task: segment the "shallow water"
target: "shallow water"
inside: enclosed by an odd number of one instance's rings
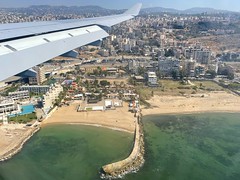
[[[139,173],[127,176],[125,179],[131,180],[135,179],[139,180],[152,179],[161,180],[170,179],[185,180],[189,179],[200,180],[240,180],[240,114],[217,114],[178,115],[152,116],[144,117],[145,140],[146,146],[146,163]]]
[[[143,118],[144,125],[146,150],[145,163],[138,173],[128,175],[123,179],[130,180],[186,180],[190,179],[203,180],[240,180],[240,114],[211,113],[213,114],[179,115],[164,115],[147,116]],[[86,180],[99,179],[99,170],[102,165],[125,158],[130,153],[133,142],[133,135],[127,133],[101,128],[76,125],[54,125],[45,127],[30,140],[19,154],[12,159],[4,163],[0,164],[0,180],[45,180],[66,179],[70,180],[81,179]]]
[[[133,135],[128,133],[115,131],[103,128],[92,127],[76,125],[56,125],[45,127],[30,140],[24,147],[22,151],[9,161],[0,164],[0,180],[59,180],[64,179],[68,180],[91,179],[99,179],[99,171],[102,165],[127,157],[132,147],[133,141]]]

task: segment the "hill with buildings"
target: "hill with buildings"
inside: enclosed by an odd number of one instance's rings
[[[229,11],[225,10],[213,9],[215,8],[196,7],[184,10],[179,10],[171,8],[155,7],[151,7],[153,8],[148,8],[142,9],[141,13],[143,14],[158,13],[165,13],[182,14],[200,14],[205,13],[209,14],[222,13],[239,13],[237,12]]]

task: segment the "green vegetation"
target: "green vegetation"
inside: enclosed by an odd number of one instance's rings
[[[196,86],[200,88],[198,89],[209,91],[223,91],[227,89],[224,89],[220,86],[214,82],[212,81],[192,81],[192,83]]]
[[[36,120],[37,118],[35,111],[34,113],[23,115],[12,117],[9,118],[9,122],[10,121],[17,123],[24,123],[25,124],[32,121],[32,120]]]
[[[233,80],[234,78],[234,70],[233,72],[232,68],[228,67],[223,67],[225,68],[219,68],[218,73],[218,74],[227,76],[228,79]]]
[[[207,74],[211,75],[209,77],[209,78],[214,79],[216,77],[217,73],[213,70],[207,70],[206,73]]]
[[[109,86],[110,84],[111,83],[106,80],[101,80],[100,83],[101,86]]]
[[[228,88],[236,90],[240,90],[240,84],[238,83],[232,83],[228,85]]]
[[[140,102],[141,104],[147,106],[145,107],[149,107],[151,106],[150,103],[149,103],[145,100],[149,100],[152,96],[154,93],[155,92],[150,90],[152,89],[147,87],[141,86],[137,86],[136,89],[136,93],[139,94],[140,100]]]
[[[147,106],[151,106],[145,101],[148,100],[154,95],[160,96],[163,95],[186,95],[188,96],[193,94],[210,92],[211,91],[221,91],[226,90],[217,84],[211,81],[191,81],[189,85],[189,83],[184,81],[164,80],[160,80],[159,83],[159,87],[153,88],[147,87],[143,85],[140,85],[136,86],[136,92],[140,95],[140,99],[141,103]]]
[[[43,97],[43,93],[37,94],[39,93],[30,92],[30,97],[38,97],[36,98],[40,97]]]
[[[166,50],[165,48],[165,56],[168,57],[174,57],[175,53],[174,53],[173,49],[170,49]]]
[[[56,83],[56,80],[52,77],[50,78],[43,83],[43,85],[50,85]]]
[[[60,105],[62,101],[66,96],[67,90],[68,89],[64,88],[63,89],[62,93],[61,91],[58,97],[59,98],[55,100],[55,104],[53,105],[57,106],[61,106]]]

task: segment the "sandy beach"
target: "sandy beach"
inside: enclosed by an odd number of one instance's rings
[[[42,122],[42,127],[43,127],[50,124],[57,124],[61,123],[68,124],[72,124],[76,123],[85,125],[89,125],[105,127],[117,130],[120,130],[129,132],[133,133],[135,129],[135,121],[134,114],[130,112],[128,112],[128,107],[126,102],[123,107],[116,108],[116,110],[97,111],[81,112],[77,112],[77,108],[78,104],[74,103],[69,106],[62,107],[57,109],[52,115],[52,116]]]
[[[225,92],[221,91],[217,92],[213,92],[202,94],[195,94],[190,97],[178,96],[155,96],[151,98],[148,102],[151,104],[151,108],[142,108],[142,115],[161,114],[179,114],[190,113],[213,112],[236,112],[240,113],[240,96]],[[99,111],[83,112],[77,112],[78,103],[74,103],[69,106],[65,106],[57,109],[50,117],[46,119],[41,123],[41,128],[47,125],[56,124],[78,124],[109,128],[115,130],[123,131],[131,133],[134,133],[135,128],[135,124],[136,118],[134,118],[134,114],[128,111],[128,104],[124,102],[124,106],[116,109],[116,110]],[[27,127],[21,124],[10,124],[8,125],[0,126],[0,160],[4,159],[11,156],[19,151],[26,140],[29,139],[36,130],[36,128]]]
[[[178,96],[155,96],[148,101],[151,105],[153,107],[147,108],[142,108],[142,111],[143,115],[160,114],[177,114],[190,113],[213,112],[240,112],[240,96],[239,96],[229,93],[222,91],[216,91],[218,92],[213,92],[202,94],[195,94],[190,97]]]
[[[117,108],[116,110],[101,111],[91,112],[77,112],[78,102],[69,106],[62,107],[57,109],[50,117],[46,119],[41,123],[41,127],[52,124],[78,124],[95,126],[100,127],[109,128],[114,130],[127,132],[130,133],[134,133],[135,127],[135,122],[136,118],[134,118],[134,113],[128,112],[128,108],[127,103],[124,103],[124,107]],[[0,162],[10,158],[15,154],[20,151],[23,145],[38,129],[33,127],[28,127],[24,124],[11,124],[5,125],[0,126]]]
[[[10,124],[8,125],[0,126],[0,161],[10,158],[19,151],[20,151],[23,145],[27,140],[27,139],[31,137],[37,129],[32,127],[26,127],[26,125],[22,124]]]

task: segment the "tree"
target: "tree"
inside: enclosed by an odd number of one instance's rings
[[[97,86],[98,85],[98,81],[99,80],[95,79],[93,84],[95,85],[93,86]]]
[[[179,75],[181,80],[185,79],[183,78],[186,77],[186,71],[183,69],[179,71]]]
[[[206,74],[209,74],[211,79],[214,79],[216,77],[217,73],[213,70],[208,70],[207,69]]]
[[[154,95],[154,91],[152,91],[151,94],[152,98]]]
[[[120,87],[124,87],[125,85],[125,84],[122,80],[120,83]]]
[[[85,82],[85,87],[89,88],[89,81],[87,79]]]
[[[227,78],[231,80],[234,79],[234,71],[229,67],[225,67],[223,68],[219,68],[219,73],[218,71],[219,74],[227,76]]]
[[[111,84],[107,81],[105,80],[101,80],[103,81],[100,81],[100,85],[102,86],[106,86]]]
[[[90,51],[91,52],[95,51],[95,48],[91,48]]]
[[[179,79],[178,78],[178,71],[177,70],[173,70],[172,73],[172,78],[175,80]]]
[[[229,73],[227,77],[229,80],[233,80],[234,78],[234,73]]]
[[[167,49],[169,50],[165,50],[165,56],[168,57],[174,57],[175,55],[174,51],[171,49]]]
[[[138,69],[138,74],[143,76],[144,75],[146,70],[145,69],[144,67],[139,66]]]

